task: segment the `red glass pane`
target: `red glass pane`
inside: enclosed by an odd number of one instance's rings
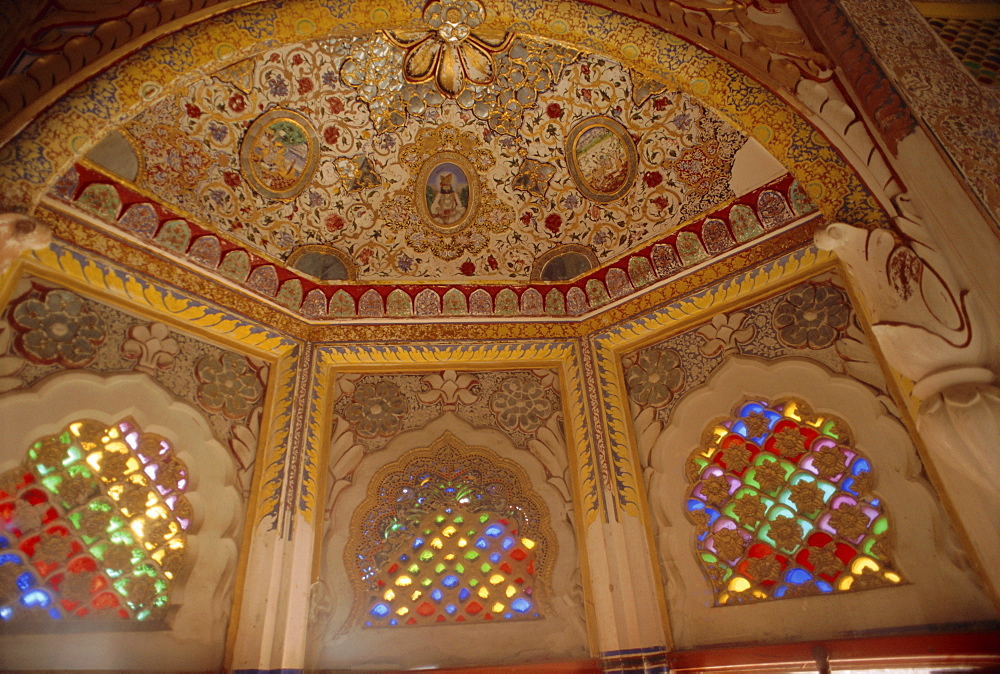
[[[478,613],[483,610],[483,606],[476,601],[471,601],[466,607],[466,612],[470,614],[474,614]]]
[[[516,548],[510,553],[510,557],[517,561],[522,561],[528,556],[521,548]]]
[[[428,602],[423,602],[417,609],[418,613],[423,616],[429,616],[434,613],[436,609],[433,605]]]

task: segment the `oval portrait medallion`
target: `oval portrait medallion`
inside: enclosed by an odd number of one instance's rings
[[[291,199],[306,187],[316,170],[319,158],[319,142],[313,126],[300,114],[291,110],[275,109],[264,114],[251,124],[243,141],[240,154],[243,177],[252,188],[263,196],[278,200]]]
[[[470,162],[460,155],[452,152],[442,152],[433,156],[424,163],[417,180],[414,201],[424,223],[436,231],[449,234],[458,232],[475,219],[479,198],[479,188],[478,177]]]
[[[569,171],[579,190],[589,199],[599,202],[609,202],[619,199],[631,189],[637,173],[637,155],[635,146],[625,127],[615,120],[605,116],[595,116],[583,120],[575,125],[568,134],[565,151]]]

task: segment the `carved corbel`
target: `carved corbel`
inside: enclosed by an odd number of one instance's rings
[[[1000,428],[1000,387],[996,386],[997,353],[996,318],[956,282],[946,262],[928,242],[928,237],[918,219],[904,211],[895,221],[899,234],[884,230],[870,231],[837,222],[816,234],[816,246],[836,253],[844,263],[868,309],[873,331],[888,362],[899,372],[914,381],[913,396],[921,401],[916,417],[916,425],[932,463],[983,569],[1000,555],[1000,532],[982,527],[983,518],[1000,511],[1000,454],[994,449]],[[1000,588],[987,573],[981,576],[1000,604]]]
[[[46,248],[51,243],[51,230],[48,226],[29,216],[21,213],[1,213],[0,218],[0,273],[4,272],[23,251]]]

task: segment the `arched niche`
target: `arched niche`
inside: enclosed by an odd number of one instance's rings
[[[327,512],[320,573],[324,610],[316,611],[316,594],[309,642],[313,645],[307,665],[314,668],[360,667],[367,669],[406,669],[422,667],[452,667],[587,657],[588,652],[581,581],[571,507],[559,490],[547,481],[544,465],[528,451],[518,449],[502,431],[474,427],[452,413],[446,413],[421,428],[398,435],[383,449],[366,454],[357,466],[346,489],[340,492],[332,509]],[[531,482],[527,487],[545,503],[558,552],[551,564],[551,585],[543,618],[523,621],[444,623],[428,626],[364,627],[352,612],[355,607],[355,582],[349,576],[343,553],[355,533],[347,525],[367,494],[370,481],[385,467],[399,461],[409,452],[428,448],[448,434],[470,448],[485,448],[502,459],[515,462]],[[556,459],[565,463],[565,442],[560,442],[563,454]]]
[[[148,631],[130,629],[8,634],[0,636],[0,668],[8,669],[173,670],[214,670],[222,667],[244,511],[231,455],[214,437],[208,422],[196,408],[173,397],[145,374],[127,374],[104,377],[88,372],[65,372],[53,376],[31,390],[6,395],[0,405],[0,428],[4,429],[4,442],[0,449],[0,474],[20,464],[33,441],[61,432],[69,423],[87,418],[110,425],[131,417],[144,432],[164,436],[187,469],[189,480],[186,495],[194,511],[187,533],[187,553],[183,569],[172,589],[171,603],[178,606],[167,622],[168,629]]]
[[[656,429],[648,414],[637,417],[636,436],[653,438],[639,448],[674,642],[677,648],[691,648],[723,643],[784,641],[841,637],[864,630],[894,630],[910,627],[991,620],[995,614],[970,568],[935,491],[924,477],[920,461],[904,425],[887,413],[869,388],[852,379],[832,374],[818,364],[793,358],[769,362],[734,356],[721,365],[704,385],[686,395],[671,414],[671,423]],[[702,442],[704,430],[712,422],[730,416],[734,405],[758,397],[773,400],[796,397],[807,401],[814,410],[841,417],[851,425],[855,445],[866,453],[878,471],[878,491],[892,512],[896,564],[909,583],[863,592],[776,600],[754,604],[715,606],[712,587],[705,577],[694,548],[695,526],[685,514],[685,496],[689,485],[685,466],[689,456]]]

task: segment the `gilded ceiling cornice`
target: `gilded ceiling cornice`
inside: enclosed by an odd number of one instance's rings
[[[150,0],[138,6],[124,0],[114,0],[83,10],[62,0],[38,0],[34,2],[12,3],[0,8],[0,21],[13,28],[0,43],[0,146],[12,138],[29,120],[75,87],[119,60],[166,35],[229,11],[263,3],[267,0]],[[777,12],[777,4],[768,0],[729,0],[721,4],[692,0],[681,0],[652,3],[635,0],[595,0],[584,3],[604,8],[661,28],[705,49],[744,70],[766,86],[794,91],[799,78],[830,79],[829,60],[807,44],[803,35],[785,28],[755,22],[748,11]]]

